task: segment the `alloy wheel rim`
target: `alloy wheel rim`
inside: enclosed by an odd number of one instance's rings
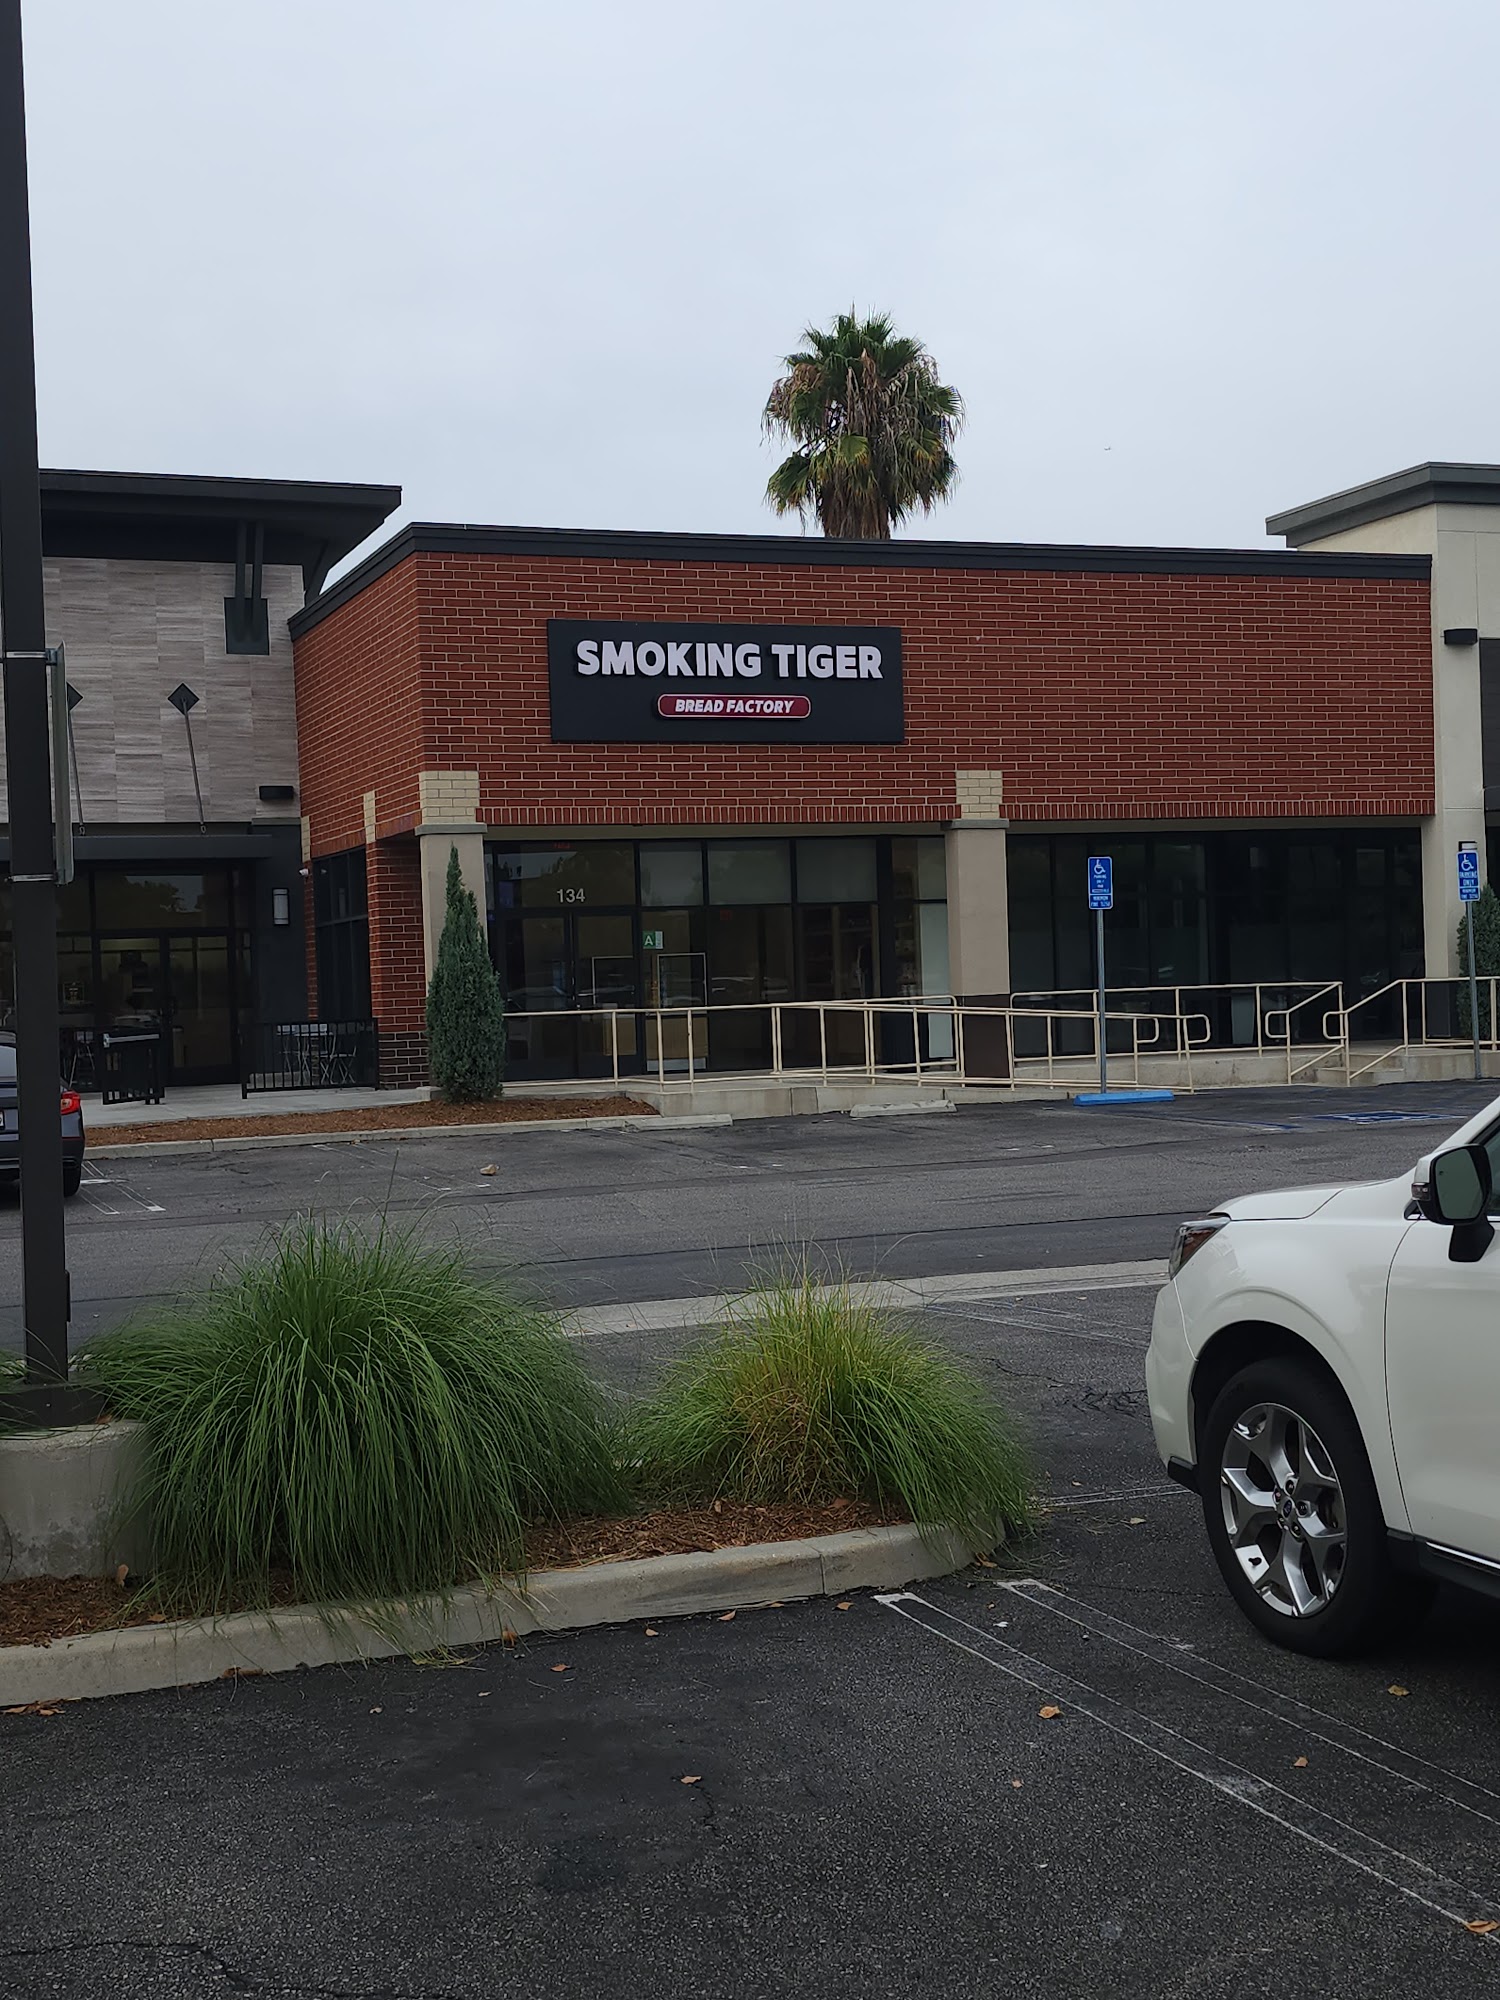
[[[1284,1616],[1307,1617],[1327,1608],[1343,1575],[1347,1551],[1347,1526],[1343,1492],[1333,1458],[1312,1426],[1289,1406],[1267,1401],[1248,1407],[1230,1427],[1221,1454],[1220,1491],[1225,1531],[1240,1569],[1265,1604]]]

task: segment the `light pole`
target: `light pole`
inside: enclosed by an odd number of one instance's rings
[[[60,1414],[62,1402],[45,1388],[67,1381],[69,1306],[62,1179],[57,961],[57,909],[49,732],[50,691],[44,608],[20,0],[0,0],[0,610],[12,890],[25,1343],[28,1381],[42,1390],[33,1407],[41,1420]]]

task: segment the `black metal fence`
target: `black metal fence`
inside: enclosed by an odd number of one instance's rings
[[[242,1024],[241,1097],[253,1092],[348,1087],[376,1087],[379,1069],[378,1025],[375,1021],[306,1022]]]
[[[97,1062],[102,1099],[105,1105],[138,1102],[152,1104],[162,1102],[164,1091],[162,1037],[158,1032],[128,1030],[122,1033],[107,1031],[100,1035]]]

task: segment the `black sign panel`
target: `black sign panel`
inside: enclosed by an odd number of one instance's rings
[[[557,742],[898,743],[904,740],[900,632],[896,629],[549,620],[547,627],[552,740]]]

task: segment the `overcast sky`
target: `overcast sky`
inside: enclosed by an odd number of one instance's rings
[[[1500,37],[1496,0],[1268,0],[1236,9],[1199,0],[924,0],[924,5],[793,0],[551,0],[26,0],[42,462],[53,465],[401,483],[409,519],[718,531],[785,531],[761,499],[772,456],[758,429],[765,392],[803,326],[850,304],[885,309],[927,345],[969,406],[956,498],[912,532],[957,538],[1256,545],[1266,513],[1427,458],[1500,460],[1495,96]]]

